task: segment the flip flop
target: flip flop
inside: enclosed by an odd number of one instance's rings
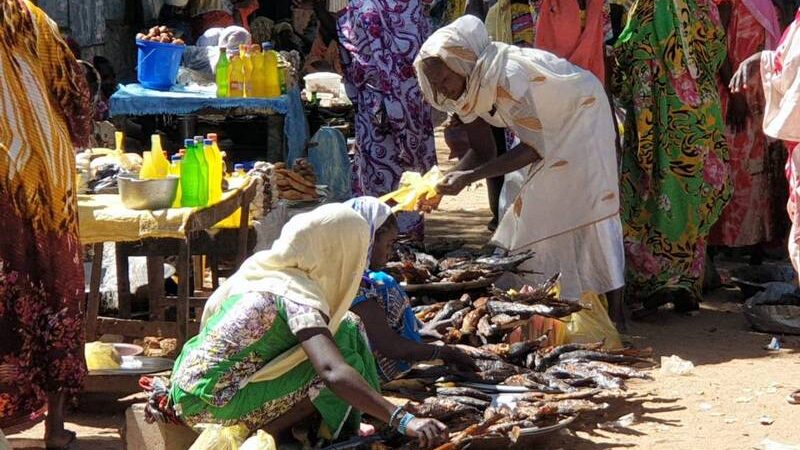
[[[800,390],[798,390],[793,392],[786,397],[787,402],[793,405],[800,405]]]
[[[67,450],[71,448],[72,444],[74,444],[76,441],[77,436],[75,432],[67,430],[67,431],[70,435],[70,438],[66,444],[60,447],[50,446],[46,446],[45,449],[48,450]]]

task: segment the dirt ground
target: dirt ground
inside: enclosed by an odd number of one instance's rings
[[[750,331],[741,312],[741,294],[736,290],[722,288],[708,297],[699,314],[683,318],[665,311],[649,322],[633,322],[624,340],[640,348],[653,347],[657,361],[660,356],[676,355],[695,364],[695,368],[688,376],[665,376],[657,369],[653,371],[654,381],[630,383],[629,397],[624,403],[616,402],[603,414],[579,419],[573,431],[562,432],[528,448],[576,450],[637,448],[666,450],[685,449],[739,450],[757,448],[765,439],[795,446],[800,450],[800,406],[789,405],[784,398],[794,389],[800,389],[800,337],[783,337],[782,350],[774,352],[763,349],[772,336]],[[456,198],[444,199],[441,210],[427,217],[427,234],[430,239],[465,239],[470,246],[483,246],[490,236],[486,228],[490,215],[487,205],[485,187],[479,185]],[[119,430],[124,425],[124,408],[141,397],[119,400],[111,398],[84,397],[78,410],[70,413],[68,427],[79,432],[79,440],[74,450],[114,450],[123,448]],[[41,448],[43,426],[9,437],[14,448]],[[597,424],[611,421],[633,413],[633,424],[612,430],[598,428]]]

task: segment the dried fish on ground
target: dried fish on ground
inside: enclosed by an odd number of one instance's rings
[[[470,397],[488,402],[492,402],[492,396],[474,388],[464,387],[440,387],[436,389],[436,394],[439,396],[451,397],[452,396],[465,396]]]
[[[562,345],[554,348],[539,357],[536,361],[535,366],[535,370],[540,372],[557,363],[561,355],[581,350],[596,350],[602,348],[605,342],[601,342],[586,344],[578,343],[574,343]]]
[[[433,418],[444,422],[453,417],[461,415],[471,415],[477,417],[483,416],[477,408],[463,404],[445,397],[429,397],[421,403],[410,402],[405,407],[409,412],[420,417]]]

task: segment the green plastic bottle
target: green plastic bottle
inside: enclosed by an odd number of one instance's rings
[[[180,184],[181,190],[181,207],[198,207],[203,205],[200,198],[201,189],[200,182],[200,165],[196,156],[197,150],[194,139],[186,139],[185,144],[186,152],[184,157],[181,162]]]
[[[217,97],[223,98],[225,97],[229,97],[229,71],[230,63],[227,57],[227,51],[225,47],[219,47],[219,58],[216,67],[216,75]]]
[[[209,203],[209,164],[205,157],[203,141],[204,141],[204,136],[196,136],[195,139],[196,158],[198,161],[200,169],[200,190],[199,195],[201,203],[201,206],[207,206]]]

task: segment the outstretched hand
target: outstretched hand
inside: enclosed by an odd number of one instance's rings
[[[760,67],[761,51],[744,60],[737,69],[731,78],[729,85],[731,92],[735,94],[748,89],[753,84],[753,80],[760,71]]]
[[[452,171],[445,174],[444,179],[438,184],[436,188],[439,193],[445,195],[457,195],[467,186],[472,182],[471,177],[472,173],[469,171]]]

